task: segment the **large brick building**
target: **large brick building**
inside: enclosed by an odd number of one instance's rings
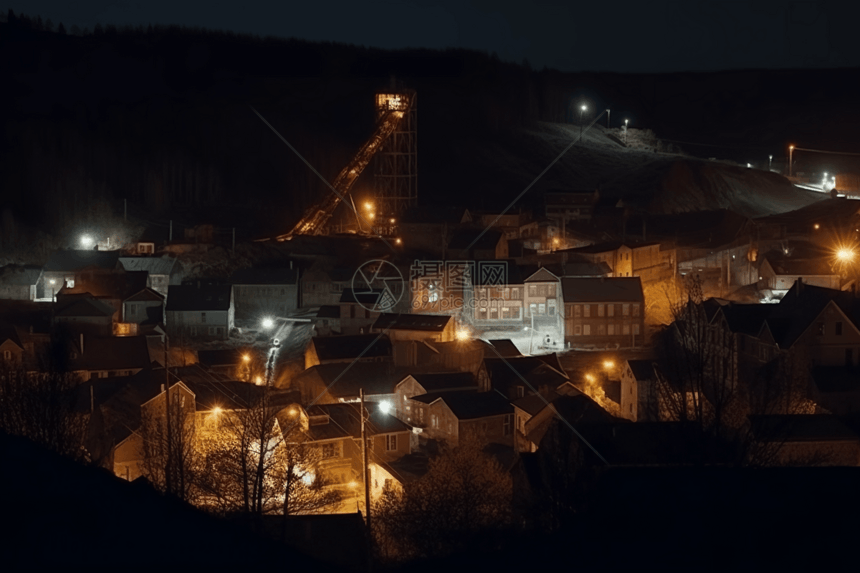
[[[589,346],[638,346],[644,343],[644,297],[640,277],[617,277],[615,278],[562,278],[562,287],[564,306],[565,342],[574,347]]]

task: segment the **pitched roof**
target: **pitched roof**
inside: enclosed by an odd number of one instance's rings
[[[372,327],[374,330],[410,330],[434,332],[442,332],[452,319],[450,315],[408,314],[381,313]]]
[[[513,405],[529,414],[533,416],[547,406],[547,403],[550,403],[561,395],[560,393],[555,390],[551,389],[546,392],[542,393],[528,395],[513,402]]]
[[[474,375],[470,372],[440,372],[438,373],[414,373],[410,375],[423,387],[426,393],[446,391],[457,389],[477,389],[478,384]]]
[[[296,375],[293,379],[293,387],[317,377],[326,388],[329,394],[336,398],[354,398],[359,396],[360,389],[364,389],[365,395],[393,394],[396,386],[409,372],[404,369],[394,368],[390,361],[384,362],[339,362],[316,365]]]
[[[307,408],[308,417],[311,418],[308,430],[308,436],[313,440],[324,440],[348,438],[361,439],[361,420],[359,412],[360,406],[357,402],[336,404],[314,405]],[[375,403],[369,402],[365,404],[368,414],[367,432],[372,435],[407,432],[412,428],[392,415],[382,413]]]
[[[55,313],[55,317],[112,317],[116,311],[113,307],[104,302],[86,294],[83,294],[71,299],[69,294],[65,297],[59,297],[57,304],[58,309]]]
[[[231,285],[203,285],[199,288],[195,285],[169,285],[168,292],[167,311],[206,311],[229,310],[231,303]]]
[[[265,267],[256,267],[237,270],[230,279],[230,283],[236,285],[295,285],[298,281],[298,270],[280,266],[269,266]]]
[[[179,266],[176,258],[166,257],[119,257],[119,261],[123,268],[128,271],[146,271],[151,275],[170,275]]]
[[[356,335],[333,336],[327,337],[313,337],[311,342],[320,361],[382,357],[391,355],[392,349],[389,337],[383,334],[360,334]]]
[[[44,270],[50,272],[70,272],[80,270],[87,267],[94,266],[105,269],[115,269],[119,264],[119,257],[120,251],[76,250],[60,250],[52,253],[44,267]]]
[[[513,406],[504,396],[496,392],[479,392],[456,391],[452,392],[435,392],[413,397],[412,399],[427,404],[431,404],[441,399],[459,420],[467,420],[508,414],[513,412]]]
[[[33,266],[23,265],[17,265],[11,264],[0,268],[0,285],[11,286],[35,286],[42,274],[42,268]]]
[[[517,357],[523,356],[511,339],[496,339],[487,341],[488,345],[485,349],[484,356],[487,358],[495,358],[500,356],[504,358]]]
[[[226,410],[241,410],[251,408],[266,396],[268,407],[279,410],[301,402],[301,392],[270,388],[252,383],[234,380],[208,381],[196,379],[190,379],[183,382],[195,393],[196,411],[210,411],[217,407]]]
[[[766,321],[771,332],[779,346],[784,349],[794,344],[832,300],[847,316],[856,325],[860,324],[860,300],[855,297],[853,293],[795,282],[778,304],[774,306]]]
[[[583,302],[642,302],[644,298],[640,277],[614,277],[604,278],[562,278],[562,285],[564,303]]]
[[[751,431],[756,439],[764,441],[788,441],[792,442],[801,441],[860,441],[860,437],[834,416],[828,415],[814,414],[810,415],[750,415]]]
[[[77,359],[71,361],[71,370],[109,370],[146,369],[150,368],[152,363],[150,356],[147,337],[143,336],[119,337],[100,337],[84,336],[83,350]]]
[[[0,322],[0,345],[7,340],[10,340],[23,350],[23,346],[17,328],[13,325],[4,321],[5,322]]]
[[[655,380],[655,376],[653,364],[655,363],[651,360],[626,360],[637,381]]]
[[[600,423],[611,423],[619,420],[608,413],[588,396],[582,393],[559,396],[548,405],[543,408],[539,412],[551,406],[554,410],[555,414],[549,418],[537,424],[528,431],[528,440],[538,445],[555,417],[559,417],[569,424],[578,429],[581,425]]]
[[[493,388],[506,393],[513,387],[524,385],[531,385],[536,391],[543,387],[556,388],[568,380],[568,378],[561,367],[555,354],[548,355],[519,357],[512,357],[503,359],[495,358],[485,358],[484,362]],[[527,383],[523,382],[523,378]]]
[[[762,260],[766,260],[776,275],[799,276],[839,276],[838,272],[832,268],[830,261],[826,258],[802,259],[766,255]]]
[[[553,282],[558,281],[559,277],[552,273],[545,267],[541,267],[535,272],[526,278],[524,282],[528,283],[533,282],[544,282],[551,281]]]
[[[129,271],[119,270],[115,272],[96,272],[84,280],[81,276],[76,282],[74,287],[64,286],[56,293],[58,297],[63,295],[88,293],[98,298],[116,298],[123,300],[147,288],[148,276],[147,271]]]
[[[747,304],[732,303],[723,306],[718,310],[725,318],[731,332],[746,334],[752,336],[757,336],[764,322],[774,309],[774,305],[756,304]]]

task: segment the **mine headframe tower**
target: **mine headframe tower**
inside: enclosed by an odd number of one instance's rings
[[[414,90],[406,89],[392,82],[392,88],[376,93],[376,114],[377,120],[393,110],[403,111],[403,116],[397,126],[374,157],[374,173],[375,201],[380,215],[385,218],[399,218],[404,211],[417,205],[418,164],[417,159],[417,96]]]

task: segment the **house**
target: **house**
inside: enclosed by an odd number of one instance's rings
[[[566,247],[565,240],[562,230],[563,223],[553,218],[539,218],[523,224],[520,228],[520,235],[524,251],[527,249],[535,252],[539,254],[546,254]]]
[[[149,278],[149,287],[167,298],[168,288],[171,285],[178,285],[182,283],[183,273],[182,266],[176,258],[168,257],[155,257],[123,256],[118,260],[126,271],[147,271]]]
[[[58,291],[64,286],[74,287],[81,272],[111,271],[120,268],[119,257],[120,251],[78,250],[60,250],[52,253],[44,266],[40,285],[37,289],[37,298],[43,298],[52,297],[50,293]]]
[[[128,481],[133,481],[143,474],[145,455],[141,426],[148,417],[158,418],[166,408],[163,376],[151,371],[141,371],[131,376],[94,379],[79,387],[78,411],[88,416],[86,446],[94,462],[112,471],[115,475]],[[179,404],[186,416],[193,416],[195,407],[194,395],[183,382],[174,382],[170,388],[170,398]]]
[[[432,393],[460,391],[489,391],[489,386],[480,387],[478,379],[470,372],[436,372],[432,373],[412,373],[403,378],[395,387],[396,398],[394,404],[395,415],[406,422],[412,424],[417,423],[417,419],[413,420],[412,410],[410,401],[414,396]]]
[[[662,278],[658,270],[665,266],[663,275],[671,276],[673,269],[664,265],[664,261],[661,255],[661,243],[657,242],[642,243],[624,242],[605,242],[568,250],[569,254],[582,257],[593,263],[605,262],[611,269],[614,277],[641,277],[644,281]]]
[[[208,372],[222,374],[234,380],[246,379],[245,365],[249,362],[244,359],[251,356],[247,353],[235,348],[227,348],[223,349],[197,350],[198,364],[204,367]]]
[[[391,361],[392,345],[388,336],[377,334],[363,334],[350,336],[314,337],[309,341],[305,351],[305,369],[321,364],[339,363]]]
[[[101,336],[110,336],[114,331],[113,327],[116,310],[110,305],[87,294],[80,295],[68,295],[61,297],[55,305],[55,310],[53,316],[53,322],[57,325],[62,325],[73,333],[84,333]]]
[[[0,269],[0,299],[13,300],[23,300],[34,301],[37,297],[37,288],[40,284],[43,272],[41,267],[21,265],[6,265]]]
[[[372,326],[372,332],[378,333],[382,332],[388,335],[393,343],[404,341],[420,341],[449,342],[455,340],[455,323],[453,317],[441,315],[381,313]]]
[[[151,370],[153,361],[150,354],[147,338],[143,336],[123,337],[101,337],[82,334],[73,339],[70,349],[71,355],[69,362],[69,370],[79,374],[84,381],[101,378],[131,376],[145,370]]]
[[[360,396],[360,391],[364,390],[365,400],[373,402],[387,402],[393,406],[396,399],[395,390],[397,384],[408,372],[403,369],[396,369],[391,362],[336,362],[312,366],[293,377],[290,387],[301,392],[302,404],[322,404],[358,401]]]
[[[855,466],[860,465],[860,437],[833,415],[811,414],[809,415],[764,415],[750,416],[750,431],[753,441],[752,454],[760,456],[773,465]]]
[[[484,362],[492,390],[501,394],[512,401],[534,393],[541,393],[557,389],[570,380],[561,366],[555,353],[536,356],[497,358],[486,358]]]
[[[612,278],[562,278],[562,294],[564,302],[565,340],[572,347],[592,346],[641,346],[644,342],[644,296],[640,277],[616,277]]]
[[[339,315],[340,333],[345,334],[366,334],[379,315],[380,303],[384,292],[380,289],[370,289],[366,292],[357,292],[352,288],[343,288],[339,302]]]
[[[325,305],[338,305],[344,289],[352,287],[353,278],[357,269],[349,267],[323,259],[317,259],[308,270],[303,273],[300,280],[300,304],[302,308],[319,307]]]
[[[540,407],[539,403],[535,401],[538,405],[531,416],[521,418],[522,426],[517,428],[518,436],[518,444],[522,447],[521,451],[534,452],[541,446],[541,442],[547,431],[554,422],[559,422],[561,427],[579,429],[583,426],[591,424],[616,422],[618,419],[610,415],[592,399],[583,393],[572,393],[557,396],[550,402]],[[519,408],[525,413],[525,408]]]
[[[842,279],[838,270],[834,268],[830,257],[820,257],[812,259],[798,259],[766,255],[760,260],[758,289],[769,289],[779,294],[785,293],[796,281],[801,280],[806,284],[834,289],[839,289],[842,283]]]
[[[231,331],[234,327],[234,307],[232,297],[232,289],[230,285],[203,285],[199,282],[195,284],[169,285],[167,307],[167,330],[169,335],[178,339],[214,339],[227,340]]]
[[[243,320],[255,320],[262,316],[287,316],[298,308],[298,270],[293,268],[293,262],[289,261],[289,266],[241,269],[235,272],[229,281],[233,286],[233,297],[236,319]]]
[[[113,318],[114,323],[136,323],[147,322],[158,323],[163,322],[163,296],[148,287],[150,283],[147,271],[127,271],[120,268],[113,270],[86,270],[79,272],[73,286],[67,284],[57,291],[56,298],[59,305],[68,295],[89,295],[110,305],[115,310]],[[138,311],[134,317],[126,317],[125,310]],[[134,300],[127,309],[125,302],[133,296]]]
[[[361,440],[362,436],[360,405],[356,403],[339,404],[319,404],[298,409],[296,416],[291,417],[290,422],[298,417],[299,423],[288,426],[286,422],[281,425],[294,428],[287,437],[288,441],[300,442],[319,448],[323,456],[317,469],[335,484],[347,484],[354,481],[362,481],[363,471]],[[371,476],[379,480],[379,468],[385,468],[388,463],[411,453],[412,449],[411,437],[413,429],[395,417],[384,413],[372,405],[367,407],[366,431],[368,459],[372,466],[377,466],[376,473],[371,466]],[[379,493],[371,499],[376,500],[384,487],[384,483],[372,489]]]
[[[502,277],[483,271],[487,266],[487,262],[481,261],[477,266],[480,272],[475,275],[472,281],[471,297],[467,296],[469,292],[467,289],[466,305],[476,326],[486,328],[509,326],[521,326],[526,315],[525,305],[525,286],[518,268],[512,260],[495,262],[504,262]]]
[[[524,396],[513,401],[514,411],[514,446],[517,452],[533,452],[535,445],[528,441],[525,432],[526,423],[549,404],[562,395],[577,395],[581,392],[568,383],[562,385],[557,389],[546,389],[541,393],[536,393]]]
[[[496,259],[508,259],[507,239],[504,233],[496,229],[476,228],[464,228],[456,231],[451,238],[448,247],[448,255],[461,260]]]
[[[444,441],[456,446],[460,438],[471,434],[486,442],[497,443],[513,446],[513,406],[505,397],[495,392],[479,392],[456,390],[417,395],[411,398],[412,417],[415,426],[422,429],[421,436],[430,439]]]
[[[501,231],[507,240],[510,241],[519,238],[519,232],[522,222],[530,218],[528,213],[518,212],[490,212],[486,213],[475,214],[478,224],[482,228],[493,228]]]
[[[315,334],[319,336],[330,336],[342,333],[340,324],[341,308],[339,305],[321,305],[318,310],[315,317],[314,330]]]
[[[659,394],[653,360],[631,360],[625,361],[621,368],[620,387],[620,406],[622,417],[635,422],[644,421],[657,421],[657,406],[659,398]]]
[[[25,347],[17,328],[12,324],[4,322],[0,322],[0,357],[3,367],[8,368],[13,368],[18,367],[24,364],[24,359]]]

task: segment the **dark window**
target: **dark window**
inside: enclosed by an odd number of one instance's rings
[[[839,321],[835,323],[835,335],[840,336],[842,335],[842,330],[843,322]]]
[[[817,334],[821,336],[825,335],[825,324],[822,322],[817,324]]]

